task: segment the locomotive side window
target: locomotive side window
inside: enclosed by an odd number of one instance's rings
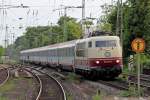
[[[91,48],[92,46],[92,42],[90,42],[92,41],[88,42],[88,47]]]
[[[116,40],[110,40],[106,41],[96,41],[95,46],[98,47],[116,47]]]

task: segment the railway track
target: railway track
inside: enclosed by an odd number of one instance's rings
[[[97,82],[101,84],[102,84],[115,88],[122,90],[128,90],[129,88],[129,84],[125,81],[120,80],[108,81],[98,80]],[[63,73],[57,72],[53,72],[52,75],[56,75],[54,76],[59,77],[57,76],[62,77],[60,78],[65,79],[65,76],[67,76],[65,72],[65,74]],[[39,68],[37,67],[35,67],[35,68]],[[83,77],[83,79],[84,79],[84,78]],[[33,68],[34,68],[34,67],[33,67]]]
[[[136,79],[132,80],[128,81],[130,80],[123,80],[115,79],[117,80],[109,81],[99,80],[97,81],[98,83],[103,84],[107,86],[108,86],[121,90],[129,90],[129,84],[132,84],[137,85],[137,79],[135,80]],[[141,82],[141,87],[147,88],[149,91],[150,87],[150,75],[147,75],[141,74],[141,80],[140,78]],[[136,75],[128,75],[128,77],[131,77],[136,78]],[[58,76],[62,77],[63,76],[64,78],[64,73],[63,75],[59,74],[61,75],[57,74]]]
[[[101,80],[97,81],[101,84],[102,84],[115,88],[116,88],[120,90],[128,90],[129,88],[129,86],[127,82],[125,81],[118,80],[112,81],[106,81]]]
[[[128,90],[129,89],[129,85],[126,81],[116,80],[112,81],[108,81],[98,80],[97,82],[101,84],[102,84],[115,88],[122,90]],[[64,79],[64,76],[66,76],[64,73],[56,72],[52,73],[51,74],[51,75],[55,75],[57,78],[58,76]],[[36,69],[39,67],[34,67],[36,66],[32,67],[32,68]],[[40,67],[40,69],[41,69],[41,68]]]
[[[150,75],[141,74],[140,77],[141,85],[140,83],[141,86],[146,88],[150,88]],[[136,74],[125,74],[128,78],[128,83],[134,84],[137,85],[137,81],[138,79]]]
[[[9,69],[5,68],[1,68],[3,69],[0,69],[0,86],[1,86],[5,84],[9,78]]]
[[[40,82],[40,86],[39,95],[38,95],[36,100],[66,100],[66,96],[63,88],[61,84],[54,78],[48,74],[45,73],[34,68],[25,67],[25,70],[31,73],[38,78],[39,82]]]

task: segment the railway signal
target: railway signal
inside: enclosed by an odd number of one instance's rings
[[[131,46],[133,51],[137,53],[142,53],[144,51],[145,47],[145,41],[144,40],[140,38],[137,38],[133,40]]]
[[[140,97],[140,53],[144,52],[145,46],[145,41],[141,38],[137,38],[133,40],[131,44],[132,50],[132,51],[136,52],[137,56],[137,69],[138,83],[138,92]]]

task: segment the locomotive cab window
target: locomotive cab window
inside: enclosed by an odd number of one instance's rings
[[[116,40],[109,40],[107,41],[96,41],[95,44],[96,47],[116,47],[117,46],[116,43],[117,43]]]

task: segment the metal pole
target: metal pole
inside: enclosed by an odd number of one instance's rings
[[[123,5],[122,0],[120,0],[120,10],[121,16],[120,21],[121,19],[120,23],[121,21],[121,27],[120,31],[122,32],[120,32],[121,36],[120,34],[121,40],[121,44],[123,49]]]
[[[84,22],[85,18],[85,0],[82,0],[82,19],[81,23],[82,27],[82,33],[84,36],[85,32]]]
[[[7,58],[7,56],[6,58],[8,47],[7,49],[8,43],[8,27],[6,23],[5,37],[5,62]]]
[[[50,27],[51,31],[50,29],[51,35],[53,32],[53,25],[51,21]]]
[[[119,35],[119,21],[120,9],[120,0],[118,0],[117,5],[117,15],[116,28],[116,35]]]
[[[137,63],[137,68],[138,66],[137,70],[138,82],[138,94],[140,98],[140,92],[141,94],[140,87],[140,53],[137,53],[137,60],[138,58]]]
[[[13,37],[12,41],[12,45],[15,41],[15,33],[12,33]]]
[[[67,7],[65,7],[64,12],[65,13],[64,18],[64,27],[63,32],[64,36],[63,40],[64,42],[68,40],[68,36],[66,30],[66,23],[67,11]]]

